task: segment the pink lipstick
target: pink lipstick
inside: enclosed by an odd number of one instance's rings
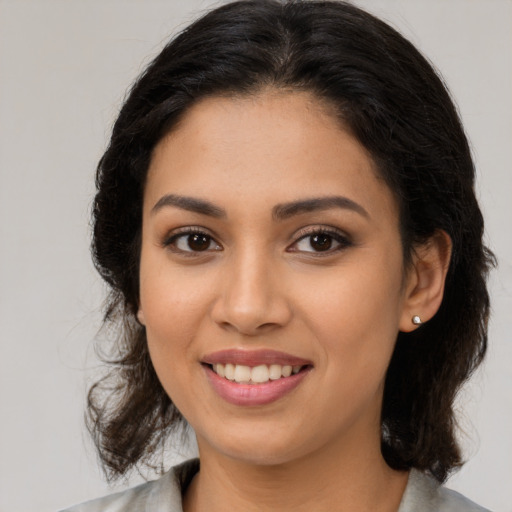
[[[203,367],[210,383],[219,396],[230,403],[242,406],[251,406],[264,405],[275,401],[285,396],[299,385],[313,367],[311,361],[284,353],[272,350],[259,350],[251,351],[235,349],[216,352],[205,356],[202,360]]]

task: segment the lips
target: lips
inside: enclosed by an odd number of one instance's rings
[[[209,354],[203,357],[202,362],[210,365],[218,363],[223,364],[231,363],[253,367],[260,365],[269,365],[274,364],[283,365],[298,366],[312,365],[311,361],[279,351],[269,350],[256,350],[252,351],[235,349],[230,349]]]
[[[310,361],[281,352],[270,350],[247,351],[243,350],[226,350],[207,355],[202,359],[203,366],[210,383],[219,396],[228,402],[237,405],[263,405],[279,400],[296,388],[302,381],[313,367]]]

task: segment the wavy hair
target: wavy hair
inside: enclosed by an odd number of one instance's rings
[[[486,351],[489,302],[485,276],[495,260],[483,243],[483,220],[474,192],[474,168],[468,142],[455,107],[439,75],[413,45],[387,24],[346,2],[251,0],[228,3],[206,14],[169,42],[133,85],[115,123],[108,148],[99,162],[96,179],[97,193],[94,199],[92,252],[96,268],[111,289],[106,306],[105,322],[117,332],[117,339],[108,352],[108,373],[89,390],[87,421],[108,478],[112,479],[143,463],[149,464],[171,431],[184,420],[160,384],[149,357],[144,329],[137,321],[143,190],[153,148],[201,98],[218,95],[253,95],[264,87],[308,91],[327,103],[370,154],[398,202],[403,249],[406,262],[417,244],[425,241],[438,230],[444,230],[452,240],[453,252],[446,282],[444,298],[437,315],[413,333],[399,333],[386,378],[382,412],[382,453],[389,466],[396,469],[416,468],[430,473],[441,482],[462,462],[455,435],[454,400],[458,390],[482,360]]]

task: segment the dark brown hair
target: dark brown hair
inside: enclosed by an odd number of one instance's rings
[[[106,310],[106,324],[115,326],[118,336],[109,360],[109,373],[89,390],[88,423],[108,476],[114,479],[143,461],[148,463],[182,418],[160,384],[149,357],[144,328],[135,321],[139,291],[139,267],[143,189],[152,151],[156,144],[201,97],[224,94],[251,95],[266,86],[309,91],[327,102],[369,152],[399,203],[402,240],[406,262],[416,245],[442,229],[452,238],[453,252],[442,304],[434,318],[412,333],[399,333],[386,379],[382,415],[382,452],[389,466],[398,469],[415,468],[429,472],[442,482],[462,461],[454,433],[453,401],[459,388],[483,359],[486,350],[489,301],[485,279],[494,258],[482,243],[483,221],[474,193],[474,168],[468,143],[450,95],[429,62],[405,39],[387,24],[345,2],[259,0],[229,3],[206,14],[169,43],[134,84],[116,121],[109,146],[98,165],[93,216],[94,227],[93,254],[96,267],[111,289]]]

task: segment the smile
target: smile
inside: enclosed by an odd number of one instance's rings
[[[211,366],[213,371],[218,375],[230,381],[247,384],[261,384],[280,379],[289,377],[298,373],[304,367],[300,365],[282,365],[276,364],[266,365],[264,364],[253,367],[230,363],[224,364],[218,363]]]
[[[201,361],[209,382],[216,394],[229,403],[240,406],[260,406],[274,402],[286,396],[299,386],[313,368],[312,362],[292,355],[272,350],[262,350],[250,351],[234,349],[217,352],[206,357]]]

